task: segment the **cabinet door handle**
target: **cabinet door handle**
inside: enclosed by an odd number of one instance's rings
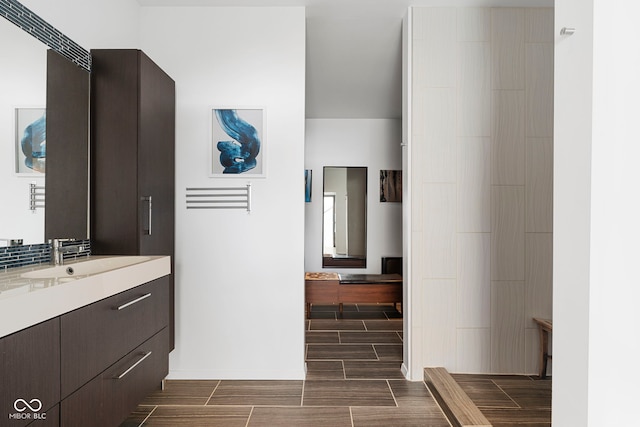
[[[148,228],[144,229],[143,230],[143,235],[151,235],[152,233],[152,215],[153,211],[152,200],[152,196],[143,196],[142,198],[141,196],[141,201],[148,202]]]
[[[114,379],[118,379],[118,380],[123,378],[130,372],[134,369],[147,358],[152,354],[152,350],[143,354],[142,357],[117,377],[114,377]]]
[[[115,308],[115,310],[121,310],[139,302],[151,296],[151,293],[147,293],[147,294],[141,296],[135,299]]]

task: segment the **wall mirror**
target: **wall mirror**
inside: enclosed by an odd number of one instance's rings
[[[0,244],[5,246],[7,239],[21,239],[24,244],[41,243],[46,240],[45,227],[57,237],[87,238],[88,172],[88,143],[89,73],[60,56],[53,66],[47,58],[57,54],[40,41],[3,17],[0,21],[0,91],[3,95],[0,100],[0,196],[3,200],[3,208],[0,212]],[[24,167],[24,154],[21,149],[22,128],[25,124],[17,122],[19,117],[29,117],[23,112],[39,111],[43,113],[46,109],[46,131],[43,136],[45,151],[45,171]],[[31,183],[44,188],[46,206],[53,206],[54,210],[44,208],[30,209],[30,187]],[[68,91],[70,79],[74,79],[72,86],[84,91],[74,98]],[[57,218],[61,218],[79,229],[59,228]],[[60,90],[52,96],[58,99],[57,106],[51,106],[48,98],[53,95],[47,91],[52,88]],[[50,179],[58,183],[58,189],[49,193],[46,188]],[[52,76],[52,70],[57,79],[53,84],[47,85],[47,78]],[[72,141],[75,146],[71,154],[67,141]],[[66,182],[60,182],[55,176],[64,178]],[[64,141],[56,146],[55,141]],[[48,129],[53,122],[54,128]]]
[[[359,268],[366,268],[367,205],[367,167],[324,167],[323,174],[323,254],[322,267]]]
[[[16,143],[19,111],[26,112],[40,112],[46,107],[46,46],[4,18],[0,18],[0,114],[0,196],[4,202],[0,214],[0,239],[22,239],[25,243],[42,243],[44,239],[44,213],[41,208],[32,212],[29,208],[29,184],[34,183],[38,186],[45,186],[45,175],[36,170],[25,167],[20,151],[16,153]],[[7,243],[0,241],[0,246]]]

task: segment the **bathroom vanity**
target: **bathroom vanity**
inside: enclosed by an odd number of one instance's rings
[[[143,398],[159,387],[168,373],[169,327],[170,256],[117,256],[113,257],[92,257],[87,260],[56,267],[45,266],[16,268],[0,274],[0,311],[6,321],[0,327],[0,377],[3,385],[0,389],[0,417],[11,420],[11,425],[26,426],[35,421],[37,426],[115,426],[125,420]]]

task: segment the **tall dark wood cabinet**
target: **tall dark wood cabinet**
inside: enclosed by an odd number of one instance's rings
[[[63,238],[86,239],[88,235],[88,209],[89,127],[89,100],[90,74],[53,50],[47,50],[47,79],[46,132],[47,136],[46,177],[45,239]]]
[[[131,49],[92,49],[91,96],[91,238],[93,254],[114,255],[171,255],[174,264],[175,134],[175,82],[142,51]],[[172,273],[170,297],[170,348],[174,348],[174,284]]]

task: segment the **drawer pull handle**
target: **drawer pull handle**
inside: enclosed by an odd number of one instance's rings
[[[151,296],[151,293],[148,293],[144,295],[131,301],[124,304],[114,309],[118,310],[118,311],[128,307],[141,301]]]
[[[146,353],[141,358],[126,370],[123,373],[116,377],[113,378],[115,379],[120,379],[124,378],[124,377],[141,363],[153,353],[150,351]]]

